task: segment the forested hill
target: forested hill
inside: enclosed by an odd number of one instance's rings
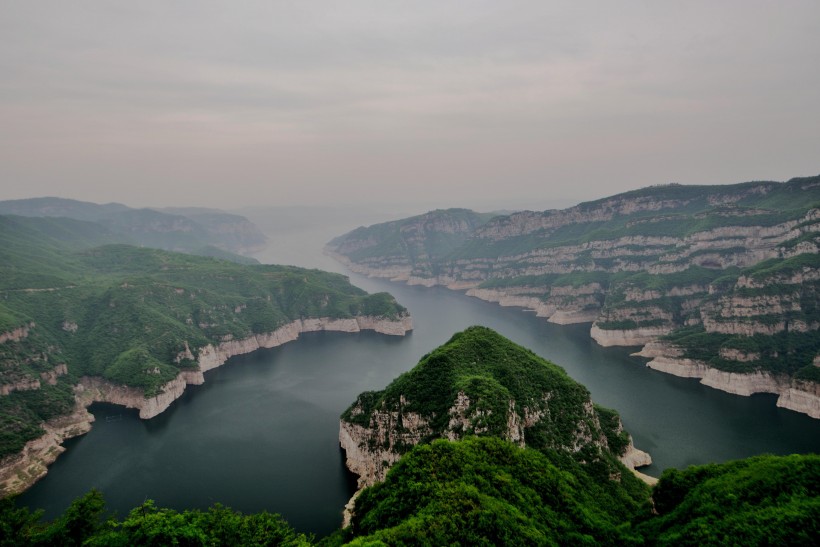
[[[236,256],[261,249],[267,239],[254,224],[244,217],[217,210],[197,208],[135,209],[118,203],[100,204],[53,197],[0,201],[0,215],[11,215],[45,218],[66,218],[96,223],[99,229],[107,233],[110,241],[228,259],[253,263],[253,259]]]
[[[340,440],[347,453],[347,466],[360,477],[360,486],[383,479],[387,469],[415,444],[439,438],[456,439],[472,435],[493,436],[542,450],[553,450],[583,462],[587,469],[595,468],[598,478],[625,474],[624,484],[635,480],[617,460],[635,450],[616,412],[593,405],[589,392],[558,367],[486,327],[475,326],[454,335],[450,340],[423,357],[413,369],[397,378],[382,391],[362,393],[353,405],[344,412],[340,426]],[[643,465],[651,463],[645,453]]]
[[[392,321],[404,318],[407,312],[387,293],[369,295],[350,284],[346,277],[317,270],[267,265],[244,265],[229,261],[117,244],[101,245],[111,236],[95,224],[63,218],[40,219],[0,215],[0,457],[19,451],[25,442],[42,434],[41,422],[72,411],[75,403],[72,388],[82,376],[98,377],[117,385],[131,386],[148,397],[159,393],[183,371],[197,371],[201,349],[270,332],[293,322],[311,318],[342,319],[369,317]]]
[[[409,249],[432,245],[435,239],[430,231],[406,228],[397,235],[392,222],[355,230],[328,243],[327,250],[357,272],[425,285],[438,285],[467,290],[467,294],[506,305],[526,307],[555,323],[593,322],[591,334],[600,344],[637,346],[662,340],[644,353],[657,360],[653,366],[679,375],[702,377],[712,386],[738,393],[765,391],[781,394],[780,404],[820,418],[820,401],[815,383],[820,379],[818,350],[820,261],[820,175],[780,182],[758,182],[713,186],[662,185],[645,188],[559,210],[539,212],[525,211],[496,217],[461,233],[462,242],[422,262]],[[766,381],[753,386],[740,376],[762,371]],[[695,359],[696,364],[683,370],[673,359]],[[423,216],[396,222],[417,226]],[[412,242],[400,236],[414,233]]]

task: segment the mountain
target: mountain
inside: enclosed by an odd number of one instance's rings
[[[624,431],[617,412],[594,405],[586,388],[574,381],[560,368],[487,328],[475,326],[455,335],[446,343],[423,357],[415,367],[395,380],[382,391],[362,393],[343,414],[340,423],[340,444],[345,451],[347,467],[359,477],[359,488],[384,480],[388,470],[416,445],[439,439],[457,440],[472,436],[493,437],[545,452],[563,465],[574,468],[600,486],[599,496],[629,499],[635,491],[643,492],[639,481],[624,465],[650,464],[649,456],[633,448],[631,437]]]
[[[369,228],[361,227],[330,242],[326,248],[336,256],[367,268],[371,266],[390,277],[399,277],[412,274],[416,277],[435,277],[438,273],[438,265],[440,261],[464,244],[471,235],[496,215],[478,213],[465,209],[448,209],[435,211],[402,220],[382,223]]]
[[[356,272],[430,286],[443,285],[489,301],[528,308],[555,323],[592,322],[591,336],[602,345],[646,346],[643,351],[653,368],[679,375],[702,378],[705,384],[739,394],[766,392],[779,394],[778,404],[820,419],[820,360],[818,294],[820,234],[820,175],[780,182],[755,182],[716,186],[659,185],[629,192],[565,209],[501,215],[459,233],[462,241],[418,264],[411,249],[433,244],[436,238],[424,236],[422,216],[356,230],[330,241],[326,250]],[[387,238],[397,224],[420,236]]]
[[[33,218],[0,215],[0,484],[0,492],[21,490],[45,472],[44,464],[55,459],[62,439],[87,431],[92,418],[84,408],[96,400],[138,408],[145,419],[164,411],[190,385],[204,382],[203,372],[223,364],[228,357],[296,339],[303,332],[330,330],[353,332],[365,329],[401,336],[412,327],[408,312],[387,293],[369,294],[351,285],[346,277],[317,270],[268,265],[254,265],[106,242],[117,237],[93,223],[63,218]]]
[[[212,209],[191,208],[147,209],[135,209],[116,203],[100,205],[92,203],[52,197],[0,201],[0,215],[13,215],[31,217],[60,217],[97,223],[105,230],[117,238],[117,242],[209,256],[213,256],[217,252],[241,254],[261,249],[264,245],[266,238],[259,229],[244,217]]]

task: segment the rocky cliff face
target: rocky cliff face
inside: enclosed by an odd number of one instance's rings
[[[329,246],[330,252],[355,272],[426,286],[442,285],[500,305],[522,307],[558,324],[592,322],[591,335],[602,346],[640,346],[661,337],[696,330],[727,337],[706,365],[740,372],[780,370],[791,377],[818,355],[811,352],[812,337],[820,331],[820,314],[817,307],[820,270],[820,210],[820,176],[781,183],[765,182],[716,187],[689,187],[674,185],[646,188],[559,211],[523,212],[497,217],[474,229],[469,239],[422,270],[414,269],[398,247],[383,255],[385,242],[372,237],[380,231],[379,225],[343,236]],[[790,336],[786,352],[774,348]],[[358,246],[358,254],[346,253],[344,245]],[[746,344],[737,337],[755,339]],[[815,375],[803,374],[807,381]]]
[[[418,413],[404,410],[407,402],[402,395],[398,406],[391,409],[384,407],[369,415],[369,425],[365,426],[341,420],[339,437],[340,445],[345,452],[347,468],[357,475],[359,489],[384,480],[387,472],[410,447],[433,438],[445,438],[455,442],[467,436],[487,434],[490,430],[483,422],[488,418],[486,411],[476,410],[474,402],[463,392],[458,392],[448,413],[449,419],[447,426],[442,431],[433,431],[429,420]],[[505,417],[506,426],[499,436],[522,447],[526,446],[527,431],[536,426],[544,419],[549,419],[549,395],[546,394],[542,405],[535,404],[534,408],[524,407],[523,413],[517,413],[515,400],[508,401],[508,411]],[[575,424],[570,445],[556,447],[576,453],[586,447],[593,446],[598,450],[608,450],[607,438],[602,432],[592,405],[590,401],[583,406],[584,417]],[[619,459],[630,469],[651,464],[651,457],[646,453],[635,448],[630,438],[629,445]],[[364,411],[358,403],[351,411],[354,416],[362,415]]]
[[[656,341],[647,344],[636,355],[650,358],[647,367],[681,377],[698,379],[705,385],[737,395],[748,396],[757,393],[769,393],[778,395],[777,406],[809,415],[814,418],[820,418],[820,386],[817,382],[799,380],[784,374],[778,374],[760,370],[742,373],[719,370],[702,361],[685,357],[682,349],[668,342]]]
[[[31,328],[34,328],[35,324],[34,323],[30,323],[5,332],[0,332],[0,345],[8,341],[19,341],[25,339],[28,335]]]

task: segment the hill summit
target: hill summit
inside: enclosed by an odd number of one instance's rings
[[[554,451],[585,465],[601,466],[605,476],[620,477],[622,468],[618,458],[634,467],[634,463],[649,464],[649,456],[633,448],[631,437],[623,430],[618,413],[593,404],[587,389],[569,377],[563,369],[486,327],[474,326],[454,335],[448,342],[424,356],[412,370],[401,375],[382,391],[362,393],[342,415],[340,429],[340,442],[346,453],[348,467],[360,477],[359,484],[365,486],[383,480],[389,468],[415,445],[438,439],[458,440],[468,436],[491,436],[539,450]]]

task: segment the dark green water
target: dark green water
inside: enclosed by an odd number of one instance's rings
[[[655,463],[645,471],[657,476],[665,467],[723,461],[764,453],[820,452],[820,421],[774,407],[775,396],[739,397],[701,386],[697,381],[678,378],[645,368],[641,359],[629,357],[629,349],[598,347],[588,336],[589,325],[557,326],[517,309],[503,308],[439,288],[428,289],[351,276],[354,283],[370,291],[388,290],[410,309],[417,327],[413,333],[403,338],[371,334],[314,333],[281,347],[231,359],[227,365],[207,373],[204,386],[193,386],[162,416],[141,422],[135,412],[106,404],[91,407],[98,420],[89,434],[66,443],[67,450],[52,467],[47,476],[22,496],[21,503],[45,509],[48,517],[59,515],[72,500],[94,486],[103,492],[108,503],[120,516],[149,497],[159,505],[177,508],[205,508],[216,501],[247,513],[261,510],[282,513],[297,530],[324,535],[339,527],[342,509],[354,487],[338,447],[338,416],[362,390],[380,389],[455,332],[475,323],[488,326],[565,368],[571,376],[588,387],[597,403],[618,409],[637,446],[651,453]]]

